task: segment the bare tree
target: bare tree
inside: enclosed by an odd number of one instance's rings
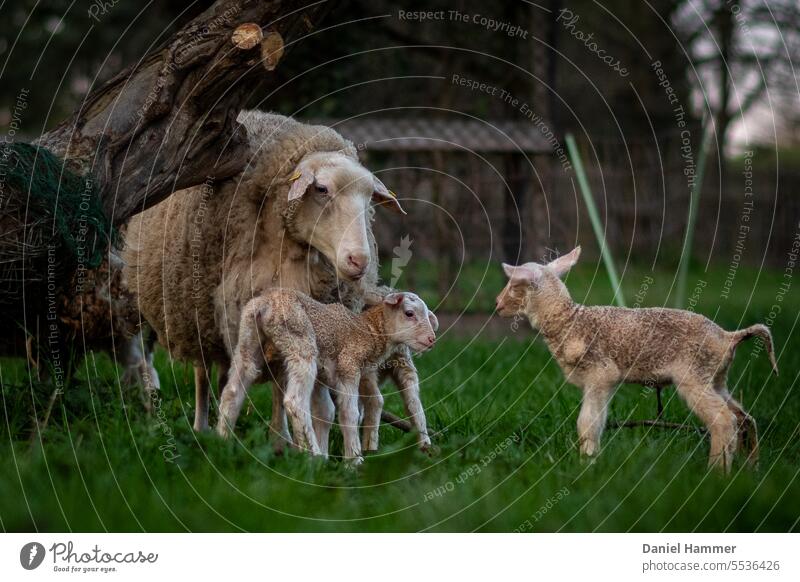
[[[700,2],[686,2],[676,17],[676,26],[686,32],[693,63],[697,71],[696,88],[700,91],[714,121],[717,148],[722,154],[726,151],[731,127],[765,97],[765,93],[775,91],[780,93],[787,89],[797,96],[797,86],[790,87],[791,76],[787,74],[791,67],[800,29],[800,7],[795,0],[745,0],[738,2],[727,0],[705,0]],[[720,155],[721,171],[724,177],[724,155]]]

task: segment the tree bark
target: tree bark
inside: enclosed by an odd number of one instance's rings
[[[313,28],[330,8],[332,2],[316,3],[305,9],[303,3],[290,0],[220,0],[174,35],[171,40],[91,93],[73,115],[36,141],[68,162],[70,169],[93,179],[107,216],[115,224],[121,224],[133,215],[161,201],[175,191],[202,183],[209,177],[224,178],[238,173],[247,161],[244,136],[237,132],[236,118],[248,95],[251,82],[264,78],[277,64],[285,47]]]
[[[734,45],[734,16],[727,4],[721,3],[715,12],[716,30],[719,40],[719,48],[718,67],[720,96],[715,121],[717,137],[717,158],[719,166],[720,189],[724,187],[727,172],[726,151],[728,132],[732,119],[731,107],[735,107],[735,103],[731,103],[731,70]]]

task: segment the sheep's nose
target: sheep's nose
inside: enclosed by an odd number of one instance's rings
[[[435,343],[435,336],[433,335],[429,335],[427,338],[427,343],[430,347],[431,346]]]
[[[348,254],[347,261],[348,265],[353,271],[357,271],[359,276],[363,275],[365,271],[368,262],[368,258],[365,254],[359,253]]]

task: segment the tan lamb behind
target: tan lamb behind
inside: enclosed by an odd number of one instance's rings
[[[738,344],[749,337],[758,336],[765,342],[774,373],[778,373],[770,330],[761,324],[732,332],[726,331],[702,315],[682,310],[662,308],[633,309],[602,306],[584,306],[573,301],[561,279],[578,260],[580,252],[578,248],[546,265],[527,263],[520,266],[502,265],[510,281],[496,300],[498,313],[505,317],[524,314],[541,335],[569,381],[583,390],[583,399],[578,421],[578,432],[581,454],[596,455],[606,420],[608,404],[618,384],[625,382],[657,387],[673,384],[691,409],[707,426],[711,437],[709,464],[730,471],[734,453],[740,445],[750,448],[748,459],[754,463],[757,459],[758,451],[755,421],[730,394],[727,387],[727,375]]]

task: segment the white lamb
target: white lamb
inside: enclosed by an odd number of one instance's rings
[[[344,437],[344,457],[356,463],[361,462],[361,446],[358,436],[359,412],[359,384],[368,391],[363,394],[366,440],[377,445],[377,426],[381,415],[382,399],[373,397],[372,382],[361,383],[362,375],[373,374],[403,345],[418,353],[433,347],[438,320],[417,295],[406,292],[390,293],[379,303],[357,315],[340,304],[322,304],[295,290],[273,289],[250,301],[243,310],[238,343],[234,352],[230,378],[223,391],[217,431],[227,437],[233,429],[248,389],[263,373],[263,369],[274,352],[284,364],[286,378],[284,404],[291,420],[296,443],[314,454],[327,455],[330,419],[312,417],[311,404],[318,373],[326,384],[335,387],[340,426]],[[328,389],[317,383],[316,391]]]

